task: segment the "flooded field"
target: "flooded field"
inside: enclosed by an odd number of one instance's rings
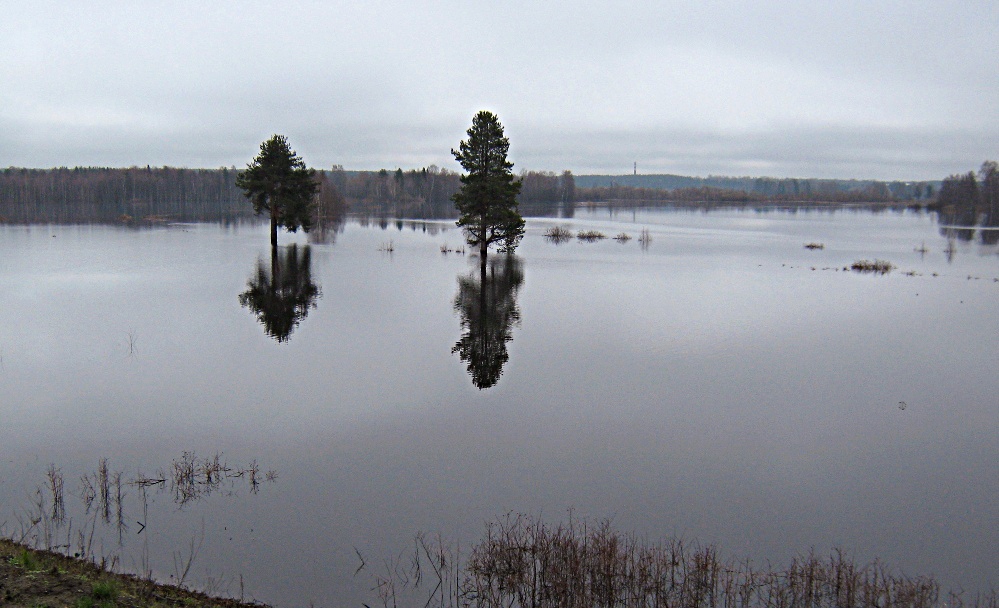
[[[319,242],[283,233],[277,257],[270,254],[266,225],[180,224],[144,229],[97,226],[0,226],[0,521],[4,533],[118,562],[120,568],[282,606],[377,604],[373,578],[425,531],[471,547],[485,532],[485,524],[511,511],[555,523],[573,518],[610,519],[616,529],[648,538],[672,537],[715,546],[724,557],[778,565],[813,551],[824,556],[838,547],[864,564],[878,557],[902,575],[934,575],[945,588],[977,593],[999,585],[999,373],[999,255],[993,239],[938,225],[934,216],[912,212],[580,210],[571,219],[531,218],[516,257],[492,256],[485,275],[451,222],[351,221]],[[851,269],[861,261],[889,263],[868,273]],[[544,237],[562,227],[569,239]]]

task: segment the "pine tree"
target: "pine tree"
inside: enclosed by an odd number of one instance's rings
[[[480,111],[474,116],[471,128],[467,131],[468,139],[461,141],[458,149],[451,152],[468,174],[461,176],[462,188],[452,198],[460,214],[457,225],[464,229],[466,240],[470,246],[479,248],[481,263],[485,268],[488,246],[498,243],[500,252],[512,252],[523,236],[525,223],[518,210],[517,198],[521,185],[520,181],[515,179],[512,172],[513,164],[507,160],[509,142],[497,117],[489,111]]]
[[[239,172],[235,184],[244,191],[244,195],[252,201],[255,213],[259,215],[266,211],[270,217],[270,237],[272,249],[277,247],[277,227],[282,226],[294,233],[301,227],[306,233],[311,229],[313,219],[312,208],[319,185],[314,178],[315,174],[291,148],[286,138],[281,135],[274,135],[260,145],[260,152],[244,171]]]

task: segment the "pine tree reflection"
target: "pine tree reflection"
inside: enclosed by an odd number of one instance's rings
[[[288,247],[273,251],[269,269],[263,258],[258,260],[256,272],[248,281],[247,290],[239,295],[239,301],[242,306],[250,309],[264,327],[266,334],[280,342],[286,342],[295,328],[307,315],[309,310],[316,307],[316,301],[321,295],[320,287],[313,282],[311,276],[311,254],[309,245],[300,248],[294,244]]]
[[[519,324],[520,314],[516,301],[517,294],[524,278],[521,259],[508,255],[489,260],[488,266],[482,266],[479,270],[458,278],[458,291],[454,303],[454,310],[460,314],[463,334],[452,349],[467,366],[474,385],[480,389],[492,387],[497,383],[509,358],[506,344],[512,339],[511,332],[513,326]]]

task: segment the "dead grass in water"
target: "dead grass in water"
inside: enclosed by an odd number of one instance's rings
[[[851,265],[851,269],[857,272],[877,274],[886,274],[892,271],[895,267],[892,263],[884,260],[874,259],[876,260],[860,260],[856,261]]]
[[[568,241],[573,238],[573,234],[569,228],[562,226],[552,226],[546,230],[544,237],[555,244],[560,244]]]
[[[786,569],[759,568],[747,561],[723,560],[716,548],[678,539],[651,541],[618,532],[606,520],[593,523],[569,518],[569,522],[550,525],[528,516],[511,514],[488,525],[484,536],[464,559],[459,549],[437,537],[418,534],[413,558],[386,563],[385,574],[375,576],[375,590],[384,606],[397,606],[404,597],[429,606],[497,608],[581,608],[604,607],[645,608],[919,608],[968,606],[997,608],[996,592],[984,597],[965,598],[960,594],[941,594],[940,585],[931,577],[906,577],[877,562],[860,566],[839,549],[824,557],[812,552],[794,559]],[[430,589],[429,597],[413,597],[415,588]]]

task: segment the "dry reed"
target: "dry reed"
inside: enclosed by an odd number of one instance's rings
[[[601,607],[648,608],[915,608],[970,606],[997,608],[996,592],[967,601],[959,594],[941,595],[939,584],[932,577],[908,577],[896,574],[880,562],[860,566],[839,549],[824,557],[812,552],[794,559],[786,569],[756,568],[748,561],[727,561],[713,545],[703,546],[675,538],[652,542],[616,531],[607,520],[592,523],[577,520],[551,525],[527,516],[510,514],[488,525],[485,534],[463,562],[457,549],[440,539],[418,534],[411,569],[402,573],[399,560],[386,563],[386,571],[376,577],[376,588],[384,605],[393,605],[406,587],[419,587],[426,571],[431,573],[425,587],[432,587],[425,605],[489,608],[585,608]]]

